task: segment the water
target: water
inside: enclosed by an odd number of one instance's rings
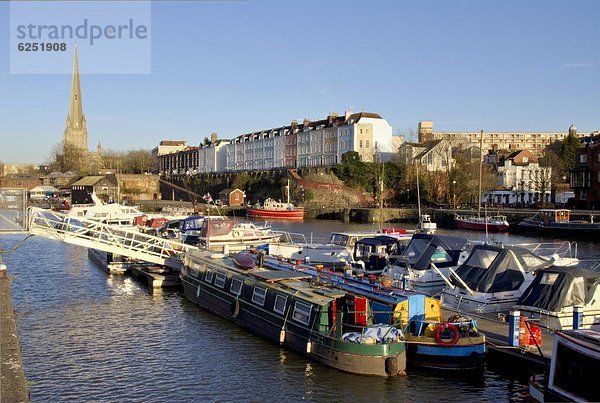
[[[488,370],[480,376],[445,373],[441,371],[412,371],[406,377],[389,379],[351,375],[324,366],[305,357],[265,341],[235,325],[190,303],[179,291],[151,291],[129,277],[108,275],[89,260],[85,249],[40,238],[34,236],[14,253],[4,257],[12,282],[13,298],[17,315],[26,377],[30,381],[33,401],[136,401],[269,400],[400,401],[460,400],[497,401],[522,400],[527,394],[526,378],[515,378],[508,374]],[[276,222],[273,226],[304,233],[316,241],[326,239],[329,232],[339,230],[370,230],[372,225],[350,225],[332,221],[308,221],[304,223]],[[579,243],[580,254],[598,259],[593,243]],[[534,238],[499,235],[496,239],[507,242],[534,242]],[[6,249],[21,239],[15,236],[1,236],[0,247]],[[469,231],[468,236],[471,240],[485,235]],[[442,233],[461,233],[441,230]]]

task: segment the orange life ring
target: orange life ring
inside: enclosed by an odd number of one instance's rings
[[[434,334],[436,343],[440,344],[449,345],[453,345],[457,343],[459,339],[460,335],[457,327],[451,323],[441,323],[435,330]],[[441,338],[441,332],[447,328],[452,334],[452,338],[450,340]]]

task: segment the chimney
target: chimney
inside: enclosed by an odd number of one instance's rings
[[[328,124],[330,125],[334,122],[332,121],[338,117],[338,114],[335,112],[330,112],[328,116]]]
[[[210,138],[211,143],[213,143],[217,141],[218,137],[217,133],[213,132],[212,131]]]
[[[303,125],[306,126],[310,124],[310,119],[309,121],[306,117],[303,121]]]

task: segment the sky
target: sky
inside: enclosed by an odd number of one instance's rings
[[[231,138],[242,133],[284,125],[295,119],[322,119],[330,112],[342,113],[346,110],[377,112],[391,124],[395,134],[410,134],[421,120],[434,120],[434,131],[566,131],[573,122],[581,133],[600,129],[600,2],[544,0],[516,1],[380,1],[336,0],[316,1],[230,1],[151,2],[151,61],[149,74],[86,74],[93,66],[92,47],[79,49],[83,106],[88,126],[88,146],[93,150],[99,141],[106,150],[152,149],[162,140],[185,140],[195,145],[215,131],[222,138]],[[69,103],[71,77],[67,74],[10,74],[9,2],[0,2],[0,161],[16,163],[41,163],[49,161],[52,147],[62,140]],[[68,66],[72,61],[72,51],[62,53]]]

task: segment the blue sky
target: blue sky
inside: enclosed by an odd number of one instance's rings
[[[105,149],[122,150],[153,147],[162,139],[183,139],[194,145],[214,131],[225,139],[244,132],[286,124],[293,119],[321,119],[331,111],[343,112],[346,108],[376,112],[387,118],[396,133],[415,129],[419,120],[434,120],[434,130],[565,131],[572,122],[584,132],[600,129],[599,111],[600,77],[600,2],[596,1],[351,1],[197,1],[152,3],[152,44],[151,75],[82,75],[83,108],[87,118],[90,149],[100,141]],[[70,85],[69,75],[11,75],[9,67],[9,5],[0,1],[0,105],[0,162],[45,162],[53,145],[61,140],[67,114]],[[80,54],[80,67],[85,73],[87,59],[83,48]],[[64,54],[70,64],[72,54]]]

